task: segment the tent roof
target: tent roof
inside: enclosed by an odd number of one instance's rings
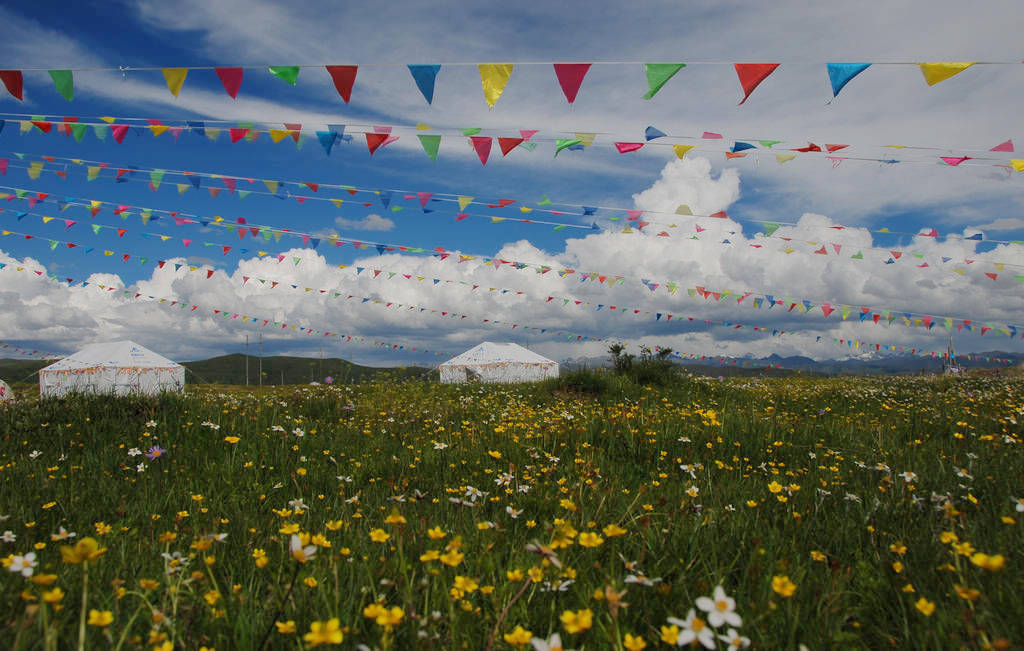
[[[478,364],[501,363],[555,364],[555,362],[514,343],[505,343],[483,342],[476,346],[444,363],[440,366],[450,365],[455,366]]]
[[[178,364],[144,347],[129,340],[123,341],[92,344],[69,356],[41,370],[69,370],[100,367],[164,368],[180,368]]]

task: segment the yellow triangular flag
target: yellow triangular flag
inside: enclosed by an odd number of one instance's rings
[[[26,120],[20,122],[20,133],[24,134],[30,132],[34,125],[33,125],[31,121]]]
[[[491,223],[498,223],[505,220],[507,218],[501,217],[491,217]]]
[[[263,182],[268,189],[271,193],[276,194],[278,189],[278,181],[263,180]]]
[[[592,145],[596,135],[595,133],[578,132],[574,133],[575,140],[576,139],[580,140],[582,145],[586,147]]]
[[[906,146],[902,145],[893,145],[889,144],[891,145],[886,145],[884,146],[888,148],[901,149],[906,148]]]
[[[339,199],[330,199],[330,201],[334,204],[336,208],[340,208],[343,202],[343,200]],[[336,239],[338,239],[336,235],[332,236]]]
[[[83,162],[83,160],[81,159],[71,159],[71,160],[74,164],[81,165]]]
[[[1024,172],[1024,159],[1011,159],[1009,162],[1013,169],[1018,172]]]
[[[423,123],[417,123],[416,127],[418,131],[419,130],[431,130],[433,127]]]
[[[271,138],[274,143],[278,143],[282,140],[290,135],[292,133],[288,130],[282,129],[270,129],[269,132]]]
[[[161,68],[162,72],[164,76],[169,90],[173,96],[177,97],[189,72],[187,68]]]
[[[114,122],[116,118],[107,116],[106,116],[99,118],[102,120],[108,123],[112,123]]]
[[[177,184],[176,183],[179,194],[183,194],[187,191],[190,186],[191,188],[190,184]]]
[[[1005,267],[1005,263],[993,263],[994,267],[1000,272],[1004,271]]]
[[[797,154],[782,154],[780,153],[776,155],[777,162],[781,164],[789,161],[795,158]]]
[[[961,72],[967,68],[973,66],[975,62],[932,62],[928,63],[919,63],[920,68],[926,82],[929,86],[933,86]]]
[[[155,138],[161,135],[171,127],[164,125],[152,125],[149,127]]]
[[[677,156],[677,158],[681,159],[685,157],[687,153],[695,147],[695,145],[685,145],[677,144],[673,146],[674,151]]]
[[[467,205],[472,202],[474,197],[470,196],[458,196],[459,209],[464,210]]]
[[[519,210],[523,213],[529,213],[533,211],[533,209],[525,206],[521,206]]]
[[[53,217],[47,216],[42,216],[41,218],[44,224],[46,224],[53,220]]]
[[[508,82],[513,70],[514,64],[510,63],[502,64],[478,64],[484,96],[489,108],[493,107],[502,94]]]
[[[685,204],[681,204],[676,208],[675,214],[684,215],[693,215],[693,214],[689,206]]]

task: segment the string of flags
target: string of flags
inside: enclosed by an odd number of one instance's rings
[[[47,72],[54,88],[61,97],[70,102],[75,97],[74,80],[76,72],[118,72],[125,77],[130,73],[161,71],[169,93],[177,98],[182,91],[190,72],[214,72],[227,94],[233,99],[237,98],[247,71],[268,74],[291,86],[297,86],[300,72],[304,70],[324,70],[342,101],[349,104],[360,67],[376,67],[372,64],[348,65],[311,65],[153,67],[147,66],[126,66],[89,68],[33,69],[29,68],[0,70],[0,79],[10,95],[24,102],[25,72]],[[484,100],[492,109],[506,89],[517,65],[551,65],[558,85],[568,104],[573,104],[591,67],[609,65],[643,67],[647,87],[643,99],[651,100],[672,79],[689,65],[720,65],[727,62],[595,62],[459,63],[406,65],[412,80],[428,105],[433,102],[437,78],[443,68],[469,66],[477,66]],[[885,62],[825,62],[825,70],[834,99],[854,79],[874,65],[895,66],[917,66],[929,87],[947,80],[976,65],[1020,65],[1019,61],[930,62],[889,61]],[[761,84],[781,66],[781,62],[731,62],[743,94],[738,104],[743,105]]]
[[[338,300],[345,294],[345,300],[360,299],[353,304],[360,305],[371,305],[397,309],[406,308],[410,311],[463,321],[469,319],[493,326],[501,326],[534,331],[540,334],[550,334],[555,337],[566,337],[570,340],[581,341],[606,342],[614,339],[614,337],[593,337],[581,334],[567,333],[550,328],[546,328],[479,317],[442,309],[403,304],[386,298],[361,297],[334,289],[318,289],[304,286],[302,296],[326,296]],[[677,323],[685,320],[690,323],[725,327],[736,330],[747,328],[764,335],[771,332],[771,336],[777,337],[787,335],[810,339],[812,336],[818,344],[823,341],[823,337],[792,331],[745,325],[733,322],[676,316]],[[909,354],[936,357],[936,351],[889,344],[881,344],[849,339],[832,337],[832,344],[856,349],[865,348],[873,348],[877,351],[909,352]],[[14,271],[27,271],[61,284],[65,283],[70,287],[76,285],[84,287],[91,284],[86,281],[77,281],[71,277],[60,279],[54,274],[39,270],[30,270],[23,266],[15,265]],[[263,287],[272,290],[278,287],[290,287],[294,290],[300,290],[299,285],[262,278],[242,276],[242,286],[251,280]],[[214,276],[216,269],[178,263],[172,263],[177,271],[184,269],[186,273],[190,272],[202,274],[208,280]],[[257,322],[262,318],[214,308],[214,314],[225,318],[240,319],[244,323],[250,321]],[[291,330],[306,334],[352,338],[345,335],[317,330],[303,326],[292,325]],[[138,299],[144,296],[141,292],[135,292],[123,287],[113,287],[100,284],[95,286],[104,291],[122,290],[126,298]],[[146,298],[162,303],[170,301],[170,308],[179,305],[185,310],[189,303],[146,295]],[[646,316],[653,313],[637,309],[619,308],[619,314],[631,314],[635,316]],[[986,357],[986,361],[1009,364],[1010,360]],[[661,321],[664,314],[655,312],[657,321]],[[168,263],[162,260],[157,263],[160,269]],[[668,313],[665,323],[670,322],[674,315]],[[281,329],[285,330],[289,327],[287,323],[281,323]],[[200,306],[193,304],[191,310],[196,311]],[[263,319],[263,326],[268,326],[269,320]],[[130,254],[124,254],[124,261],[129,260]],[[400,351],[405,345],[394,344]],[[374,278],[379,277],[379,270],[375,270]],[[563,299],[565,305],[569,305],[570,299]],[[0,264],[0,270],[10,265]],[[616,310],[616,306],[609,306],[612,311]],[[274,321],[272,327],[277,327],[278,323]],[[599,304],[598,311],[605,306]],[[549,297],[546,302],[550,302],[553,297]],[[431,352],[424,348],[423,353]],[[413,353],[418,350],[413,346]],[[576,301],[577,307],[581,301]]]
[[[988,322],[981,325],[974,319],[956,319],[946,316],[920,315],[883,309],[876,311],[866,307],[860,307],[859,322],[869,321],[878,325],[884,317],[885,325],[890,325],[899,317],[907,327],[924,327],[929,330],[939,321],[950,333],[955,326],[960,333],[966,328],[968,332],[980,331],[981,337],[993,329],[998,336],[1004,335],[1015,339],[1019,327],[1010,323],[1001,327]],[[820,308],[825,318],[836,312],[846,321],[851,313],[858,314],[853,306],[827,303],[815,304],[805,299],[777,299],[772,295],[753,297],[751,301],[755,308],[760,308],[763,302],[767,300],[767,309],[771,309],[777,305],[788,308],[787,312],[808,313],[814,308]],[[753,293],[734,294],[731,290],[713,291],[698,286],[686,290],[690,298],[700,297],[706,300],[713,298],[717,302],[734,297],[738,306]],[[596,274],[580,274],[581,282],[597,277],[600,283],[610,287],[626,282],[625,276],[606,277]],[[484,258],[482,263],[497,268],[502,264],[518,268],[527,268],[527,264]],[[413,274],[377,269],[372,269],[374,279],[386,272],[388,279],[400,275],[411,281]],[[49,239],[50,249],[54,250],[63,244],[69,248],[75,248],[81,245],[71,242]],[[38,236],[7,230],[0,230],[0,236],[18,235],[31,240]],[[621,307],[605,304],[596,304],[595,311],[600,311],[607,306],[610,312],[619,309],[621,314],[626,312]],[[640,281],[653,293],[660,285],[645,279]],[[577,306],[584,305],[583,301],[572,298],[561,299],[565,307],[571,302]],[[477,258],[460,254],[458,263],[468,262]],[[660,321],[664,313],[645,311],[645,315],[654,314],[656,321]],[[563,270],[557,273],[564,279],[575,270]],[[132,253],[120,254],[125,263],[132,258]],[[552,270],[550,266],[536,270],[542,275]],[[301,257],[293,256],[292,261],[296,266],[302,261]],[[108,257],[115,255],[114,251],[104,249],[103,254]],[[212,277],[216,270],[206,269],[207,278]],[[277,253],[276,257],[279,263],[284,261],[285,256]],[[742,324],[723,322],[723,324],[741,328]],[[355,265],[356,276],[365,269]],[[232,247],[222,246],[225,256]],[[679,286],[673,286],[670,292],[674,296]],[[640,309],[631,308],[635,316],[641,313]],[[95,249],[83,247],[83,251],[87,254]],[[140,263],[145,264],[149,259],[141,256]],[[545,302],[551,302],[556,298],[549,295]],[[200,267],[193,265],[189,269],[196,272]],[[435,253],[442,261],[447,255]],[[269,254],[265,252],[257,252],[261,258]],[[157,263],[162,268],[166,261],[161,260]],[[415,276],[419,283],[426,277]],[[351,265],[337,265],[341,270]],[[515,291],[516,295],[525,295],[525,292]],[[1024,328],[1020,328],[1021,336],[1024,339]],[[710,320],[703,320],[708,324],[717,323]],[[435,278],[434,285],[438,285],[441,281]],[[671,321],[673,315],[669,314],[666,321]],[[503,295],[513,290],[501,290]],[[480,285],[473,285],[471,289],[476,290]],[[593,307],[592,303],[586,303],[585,307]],[[445,284],[454,284],[453,280]],[[471,284],[459,281],[463,285]],[[322,294],[328,290],[319,290]],[[245,277],[243,284],[249,280]]]
[[[849,257],[853,260],[871,262],[864,254],[864,250],[882,253],[874,262],[889,265],[897,264],[896,260],[903,260],[903,265],[913,264],[918,270],[942,269],[961,276],[966,276],[968,269],[973,269],[995,282],[1007,267],[1024,269],[1024,265],[988,260],[983,261],[985,265],[991,264],[996,272],[984,272],[985,266],[971,266],[980,261],[967,257],[955,263],[963,266],[948,266],[954,261],[953,257],[931,255],[905,250],[886,249],[879,247],[855,247],[858,251]],[[805,247],[801,253],[837,257],[845,246],[840,243],[826,243],[811,240],[797,241],[793,238],[775,234],[781,225],[773,223],[763,223],[766,233],[757,233],[747,247],[759,251],[788,255],[798,251],[793,246]],[[105,207],[124,220],[133,215],[132,206],[103,201],[66,197],[62,199],[50,198],[48,194],[0,185],[0,189],[12,189],[15,193],[0,192],[0,199],[17,199],[26,201],[31,208],[44,202],[59,206],[61,212],[70,207],[86,209],[94,219]],[[221,218],[210,218],[182,212],[159,210],[156,216],[151,209],[142,208],[139,214],[144,226],[153,221],[173,221],[178,226],[232,226]],[[261,233],[268,243],[272,237],[277,242],[284,235],[303,238],[303,246],[318,246],[321,238],[288,229],[277,229],[263,225],[247,224],[232,227],[243,241],[250,233],[255,240]],[[735,231],[725,230],[725,239],[717,240],[724,233],[721,229],[714,231],[710,223],[694,223],[695,233],[686,238],[707,244],[731,246]],[[41,219],[45,223],[63,224],[65,232],[78,225],[79,221],[66,218],[59,219],[30,210],[14,211],[15,218],[20,221],[29,216]],[[127,228],[92,222],[88,224],[97,236],[102,230],[116,232],[119,238],[130,232]],[[605,233],[626,233],[641,232],[646,222],[628,222],[623,231],[601,231]],[[146,238],[158,237],[165,242],[175,236],[142,231],[140,235]],[[776,240],[778,247],[766,249],[761,240]],[[467,213],[458,213],[455,220],[459,221],[474,215]],[[217,243],[203,242],[203,246],[223,246]],[[489,217],[492,224],[506,219]],[[657,236],[670,237],[666,231]],[[241,248],[239,253],[247,253],[249,249]],[[706,230],[710,236],[700,237]],[[234,247],[225,246],[225,253]],[[1024,283],[1024,274],[1017,279]],[[844,227],[833,227],[840,231]],[[926,232],[918,236],[929,236]]]
[[[0,341],[0,349],[6,353],[29,357],[37,357],[43,359],[52,359],[62,357],[62,355],[34,349],[21,348],[10,342]]]
[[[820,145],[810,141],[797,147],[775,148],[787,141],[762,138],[736,140],[729,146],[721,133],[705,131],[699,136],[669,135],[653,126],[648,126],[641,141],[615,140],[624,136],[595,132],[573,131],[544,136],[536,129],[520,129],[517,136],[480,135],[484,129],[476,127],[458,130],[484,166],[489,162],[495,139],[503,157],[520,148],[534,153],[541,142],[553,145],[555,158],[563,151],[582,151],[593,146],[598,139],[609,140],[619,154],[634,153],[645,147],[670,148],[678,159],[692,152],[724,154],[727,160],[771,154],[780,165],[793,160],[798,154],[824,157],[835,168],[845,161],[853,161],[886,164],[938,164],[944,167],[994,166],[1017,172],[1024,171],[1024,159],[1005,159],[991,153],[1014,153],[1012,138],[989,148],[956,149],[963,154],[955,155],[949,147],[882,144],[881,148],[922,153],[920,157],[895,159],[889,154],[853,155],[850,143],[825,143]],[[105,141],[108,135],[119,145],[130,132],[139,137],[149,131],[155,139],[168,132],[176,141],[182,133],[192,133],[214,142],[219,141],[222,134],[227,134],[231,143],[254,142],[266,133],[275,144],[290,139],[301,149],[309,138],[309,130],[302,130],[302,123],[284,123],[284,130],[266,122],[176,121],[152,118],[131,118],[99,117],[89,123],[71,115],[52,119],[44,115],[0,114],[28,119],[0,119],[0,133],[8,121],[17,122],[20,133],[64,134],[80,143],[90,131],[98,140]],[[413,130],[429,160],[436,161],[442,140],[442,133],[421,133],[435,128],[419,122],[415,127],[390,125],[359,125],[329,124],[313,133],[328,157],[337,144],[352,142],[355,135],[364,137],[370,157],[380,149],[400,139],[398,131]],[[238,126],[215,126],[211,124],[233,124]],[[943,152],[948,155],[935,155],[930,152]],[[695,141],[701,144],[684,144]]]

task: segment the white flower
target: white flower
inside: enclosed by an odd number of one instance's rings
[[[695,466],[692,464],[682,464],[678,467],[684,472],[688,473],[692,479],[696,479],[695,470]]]
[[[297,498],[289,501],[288,504],[296,513],[301,513],[310,508],[305,505],[301,498]]]
[[[559,633],[554,633],[546,640],[534,637],[531,641],[532,646],[534,647],[535,651],[569,651],[567,650],[563,650],[562,642]]]
[[[282,426],[278,425],[274,425],[270,427],[272,431],[280,432],[284,432],[285,430]]]
[[[497,486],[508,486],[512,481],[515,477],[510,473],[504,473],[494,480]]]
[[[466,490],[465,497],[469,498],[474,502],[478,499],[486,495],[488,493],[483,492],[476,488],[471,486],[466,486]]]
[[[729,644],[728,651],[738,651],[738,649],[750,647],[750,639],[742,636],[734,629],[730,628],[726,635],[719,635],[719,639]]]
[[[708,613],[708,623],[716,628],[726,624],[737,627],[742,626],[742,619],[735,611],[735,600],[729,597],[721,586],[716,586],[712,598],[700,597],[696,600],[697,608]]]
[[[185,568],[189,564],[190,560],[187,556],[183,556],[180,552],[177,551],[170,553],[165,552],[160,555],[166,560],[166,572],[168,575],[172,575],[176,574]]]
[[[854,494],[850,493],[846,493],[844,497],[845,500],[861,503],[861,498],[858,496]]]
[[[304,432],[301,428],[296,428],[292,430],[292,433],[298,437],[302,437],[304,436]]]
[[[147,467],[145,463],[139,463],[136,467],[136,469],[137,473],[141,473],[145,471]]]
[[[30,459],[34,459],[41,455],[41,451],[37,450],[33,450],[29,455]]]
[[[8,567],[9,571],[19,573],[26,578],[32,576],[34,569],[37,565],[36,556],[35,552],[29,552],[23,556],[15,555],[11,555],[11,563]]]
[[[662,581],[661,577],[652,579],[641,574],[637,575],[631,574],[624,579],[624,583],[631,583],[647,587],[651,587]]]
[[[683,646],[691,644],[695,640],[699,642],[707,649],[714,649],[716,645],[713,629],[711,629],[703,619],[697,616],[694,609],[690,609],[687,616],[686,620],[680,620],[677,618],[668,618],[669,623],[677,626],[681,629],[676,642],[677,646]]]
[[[353,479],[352,476],[349,476],[341,475],[336,477],[337,480],[340,481],[347,483],[352,483]]]
[[[221,533],[219,534],[215,533],[205,534],[204,538],[218,542],[224,542],[229,535],[226,533]]]
[[[16,541],[16,536],[11,530],[7,530],[0,536],[0,540],[7,543],[12,543]]]
[[[128,454],[129,456],[133,457],[141,455],[142,453],[140,449],[134,447],[129,449]]]
[[[435,442],[434,445],[434,449],[437,450],[443,450],[449,447],[447,443],[441,442]]]
[[[145,423],[146,428],[152,428],[157,426],[157,422],[153,420],[150,420]]]
[[[523,512],[523,510],[518,510],[514,509],[510,504],[506,508],[506,512],[511,518],[515,519],[519,517]]]
[[[529,492],[532,488],[532,486],[527,484],[522,484],[517,487],[517,491],[524,494]]]
[[[315,545],[303,546],[301,538],[297,534],[292,534],[290,540],[289,549],[294,559],[304,562],[311,559],[315,556],[317,549]]]
[[[59,541],[78,536],[75,532],[68,532],[62,525],[58,532],[50,535],[52,541]]]
[[[1014,498],[1016,503],[1015,508],[1017,512],[1024,512],[1024,498]]]
[[[903,478],[906,483],[912,483],[918,479],[916,473],[909,471],[902,472],[898,475]]]
[[[684,436],[677,439],[680,442],[686,443],[690,443],[691,441],[692,440],[688,437]]]

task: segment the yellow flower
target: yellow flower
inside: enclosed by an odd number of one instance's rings
[[[824,562],[827,560],[827,556],[823,553],[819,551],[812,550],[810,553],[812,560],[819,562]]]
[[[65,595],[61,588],[58,586],[49,591],[44,591],[42,595],[43,601],[47,603],[57,603],[62,600]]]
[[[513,582],[518,582],[524,580],[524,573],[521,569],[517,568],[513,570],[506,571],[506,577],[508,581]]]
[[[1001,555],[994,555],[990,556],[979,552],[971,555],[970,560],[975,565],[989,571],[997,571],[1002,569],[1005,565],[1005,558]]]
[[[311,539],[311,543],[317,547],[330,548],[331,544],[329,540],[322,534],[314,534]]]
[[[220,593],[216,590],[212,590],[204,593],[204,600],[211,606],[216,605],[219,601],[221,597]]]
[[[110,533],[112,529],[111,525],[108,525],[101,521],[93,524],[98,535],[102,536]]]
[[[457,575],[454,582],[454,588],[462,592],[469,593],[475,592],[478,588],[478,584],[473,578]]]
[[[428,537],[432,540],[436,540],[443,539],[447,535],[439,526],[435,526],[427,531]]]
[[[591,629],[593,613],[590,609],[584,609],[575,612],[568,610],[564,611],[560,616],[563,626],[568,633],[578,633]]]
[[[177,534],[173,532],[163,532],[158,538],[159,543],[166,543],[173,542],[177,539]]]
[[[586,532],[580,535],[578,541],[581,546],[586,547],[597,547],[603,544],[604,540],[594,532]]]
[[[926,598],[922,597],[915,603],[915,608],[926,616],[931,616],[935,609],[935,603],[928,601]]]
[[[772,580],[772,590],[784,598],[792,597],[796,590],[796,585],[789,580],[788,576],[774,576]]]
[[[749,500],[745,503],[748,507],[753,508],[757,506],[758,505],[757,501],[753,500]]]
[[[978,599],[980,593],[978,590],[959,585],[954,585],[957,595],[964,599],[972,602]]]
[[[892,563],[892,570],[898,574],[903,572],[904,567],[901,562],[897,561]]]
[[[378,528],[370,532],[370,537],[374,542],[383,543],[390,539],[390,535],[382,529]]]
[[[529,644],[532,638],[532,633],[518,624],[512,632],[502,635],[505,642],[517,648],[521,648],[527,644]]]
[[[453,549],[440,556],[441,562],[451,567],[455,567],[459,565],[464,558],[464,554],[455,549]]]
[[[940,533],[940,540],[943,544],[947,544],[955,542],[959,540],[958,536],[954,532],[948,531]]]
[[[94,609],[90,609],[89,611],[87,623],[92,626],[103,627],[110,625],[113,621],[113,615],[111,611],[101,611]]]
[[[560,500],[560,505],[561,507],[574,512],[578,510],[578,507],[570,499],[564,498]]]
[[[85,537],[79,541],[73,546],[61,546],[60,550],[64,563],[71,564],[79,564],[90,561],[98,560],[107,550],[106,548],[99,548],[97,541],[91,537]]]
[[[330,520],[325,523],[325,525],[329,531],[337,531],[341,529],[344,524],[342,520]]]
[[[149,579],[144,578],[139,580],[139,586],[145,590],[152,590],[157,588],[160,584],[156,581]]]
[[[611,538],[623,535],[628,532],[626,530],[613,523],[608,525],[601,530],[607,538]]]
[[[262,548],[253,549],[252,556],[257,567],[262,569],[269,563],[269,559],[267,558],[266,554]]]
[[[317,580],[314,577],[310,576],[304,579],[305,585],[310,588],[315,588],[318,584]]]
[[[291,634],[295,633],[296,629],[296,625],[294,620],[289,620],[285,622],[275,621],[275,625],[279,634]]]
[[[958,555],[966,556],[970,557],[976,550],[970,542],[966,541],[958,544],[953,544],[953,546],[956,551]]]
[[[240,437],[236,436],[227,436],[223,439],[230,444],[235,444],[240,441]]]
[[[303,636],[304,640],[314,647],[323,644],[341,644],[344,638],[343,634],[340,628],[340,622],[338,618],[332,618],[325,622],[315,621],[311,623],[310,632]]]
[[[902,542],[898,542],[890,545],[890,550],[895,553],[899,555],[903,555],[907,552],[907,548]]]
[[[676,645],[679,636],[680,630],[677,626],[673,625],[669,626],[660,626],[661,636],[661,641],[671,645]]]
[[[528,574],[530,578],[533,583],[538,583],[543,580],[543,570],[535,565],[528,570]]]
[[[490,450],[489,452],[488,450],[488,455],[495,459],[500,459],[502,456],[500,452],[495,450]]]
[[[285,523],[279,531],[279,533],[287,535],[298,533],[300,529],[300,525],[297,523]]]
[[[391,511],[391,512],[387,518],[385,518],[385,522],[389,524],[406,524],[407,521],[396,509]]]
[[[648,646],[642,636],[634,636],[628,633],[624,637],[623,646],[630,651],[640,651]]]
[[[914,587],[911,583],[907,583],[902,589],[903,592],[908,593],[912,593],[916,592],[915,588]]]
[[[371,619],[376,619],[381,613],[387,611],[384,607],[377,603],[373,603],[366,606],[363,611],[363,617]]]
[[[783,486],[776,481],[772,481],[768,486],[769,491],[774,494],[780,493],[783,489]]]
[[[400,623],[404,617],[404,610],[396,605],[390,608],[382,608],[375,619],[376,623],[381,626],[385,626],[389,630]]]
[[[423,563],[429,562],[440,559],[440,552],[437,550],[428,550],[418,558]]]

